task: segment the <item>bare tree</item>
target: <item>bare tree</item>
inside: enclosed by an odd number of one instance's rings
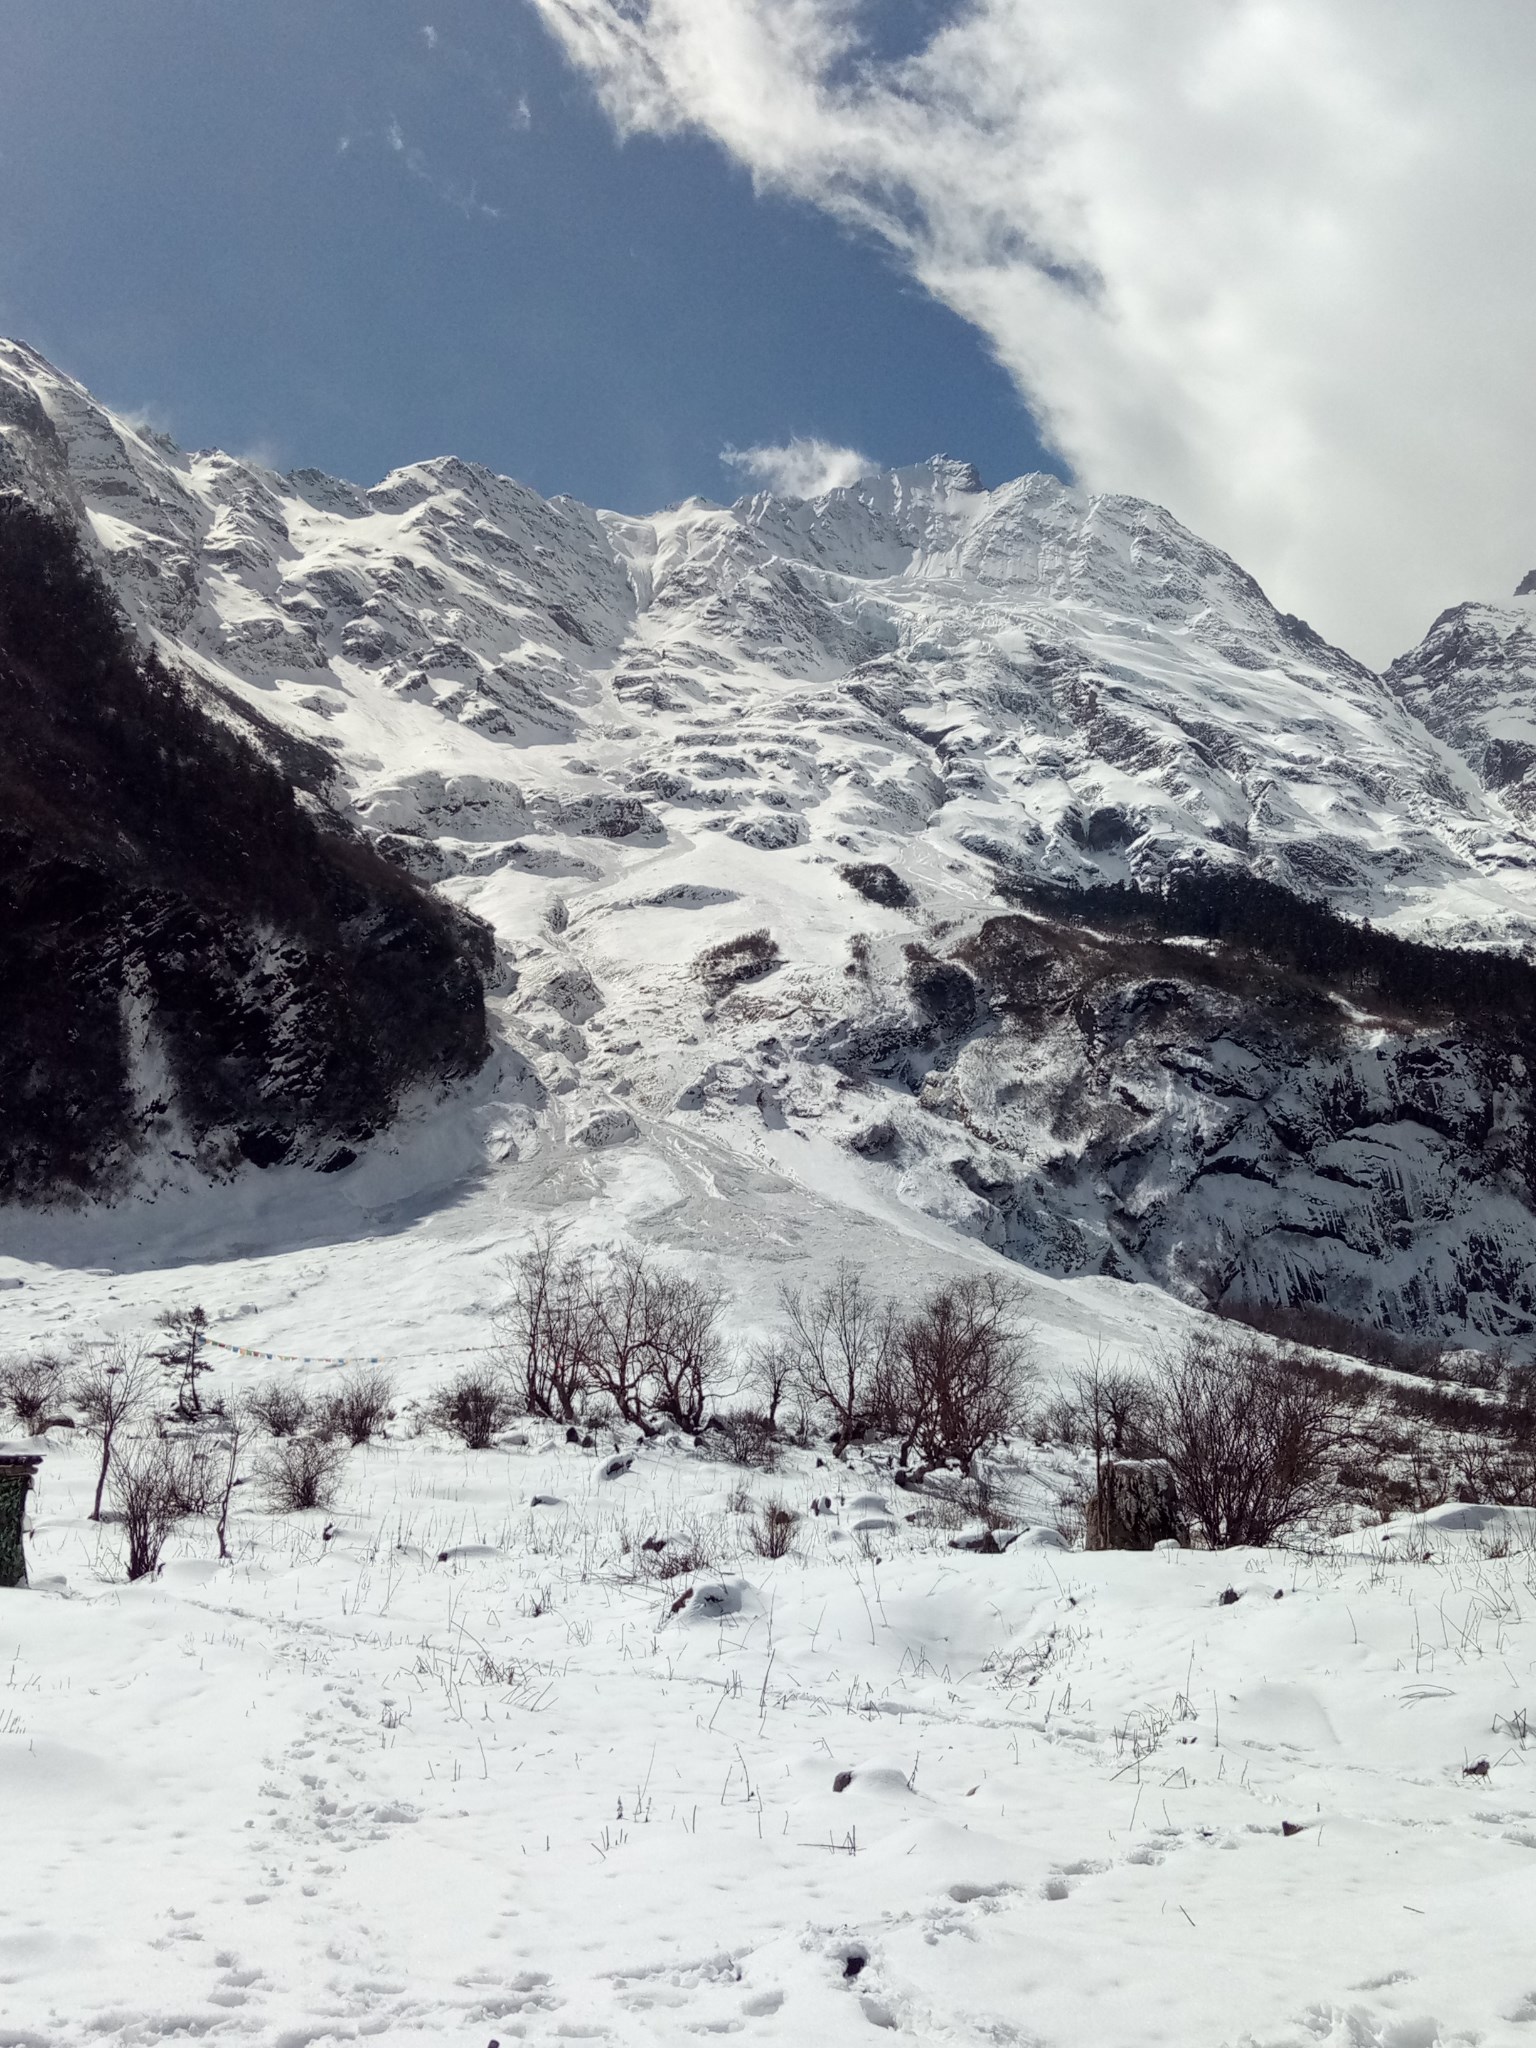
[[[242,1477],[240,1466],[254,1426],[248,1400],[237,1395],[226,1405],[222,1442],[223,1462],[218,1471],[216,1501],[216,1527],[220,1559],[229,1559],[227,1535],[232,1496]]]
[[[175,1390],[177,1417],[183,1421],[194,1421],[202,1418],[203,1410],[198,1381],[214,1368],[202,1354],[208,1325],[207,1313],[199,1306],[165,1311],[156,1320],[166,1334],[166,1343],[156,1354]]]
[[[1194,1330],[1183,1342],[1154,1354],[1154,1434],[1174,1473],[1185,1509],[1198,1519],[1212,1548],[1266,1544],[1322,1504],[1331,1460],[1340,1441],[1337,1403],[1327,1388],[1300,1368],[1294,1351],[1276,1348],[1257,1334],[1230,1328]]]
[[[593,1385],[610,1397],[623,1420],[649,1434],[651,1381],[664,1321],[664,1307],[653,1269],[644,1251],[625,1248],[605,1270],[592,1276],[589,1297],[594,1312]]]
[[[100,1461],[90,1519],[100,1522],[105,1489],[118,1433],[142,1409],[150,1394],[153,1361],[143,1345],[117,1339],[93,1353],[77,1370],[68,1388],[71,1403],[78,1410],[83,1428],[100,1446]]]
[[[562,1233],[551,1227],[537,1235],[527,1250],[507,1262],[506,1270],[512,1286],[511,1301],[495,1320],[503,1365],[516,1383],[523,1408],[530,1414],[568,1422],[576,1421],[580,1396],[591,1385],[596,1333],[591,1256],[562,1251]]]
[[[647,1321],[650,1335],[649,1406],[693,1436],[703,1427],[709,1401],[721,1379],[725,1352],[718,1326],[723,1297],[720,1290],[677,1273],[651,1273],[648,1283],[650,1303]]]
[[[746,1382],[761,1401],[763,1415],[770,1429],[777,1428],[779,1411],[792,1387],[797,1383],[797,1357],[795,1347],[781,1338],[770,1338],[753,1344],[746,1357]]]
[[[983,1450],[1021,1425],[1026,1388],[1034,1370],[1031,1337],[1022,1322],[1018,1292],[994,1274],[972,1274],[935,1286],[900,1323],[895,1344],[895,1403],[902,1429],[901,1464],[906,1465],[914,1449],[927,1464],[955,1463],[968,1472]]]
[[[817,1290],[782,1289],[780,1299],[790,1325],[788,1339],[794,1355],[796,1378],[809,1404],[831,1414],[833,1451],[840,1459],[878,1404],[891,1359],[897,1316],[892,1302],[871,1292],[861,1271],[846,1260],[840,1261],[832,1278]]]

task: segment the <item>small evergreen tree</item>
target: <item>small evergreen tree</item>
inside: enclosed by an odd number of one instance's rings
[[[204,1414],[198,1383],[200,1378],[213,1369],[202,1353],[209,1319],[201,1306],[166,1311],[157,1318],[158,1326],[167,1332],[167,1343],[155,1353],[175,1391],[177,1418],[183,1421],[199,1421]]]

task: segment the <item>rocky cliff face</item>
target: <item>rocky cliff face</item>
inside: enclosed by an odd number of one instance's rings
[[[363,843],[323,824],[250,740],[211,718],[160,664],[137,648],[68,525],[15,496],[0,497],[0,1167],[0,1199],[112,1194],[180,1168],[213,1176],[287,1160],[334,1170],[394,1115],[406,1091],[471,1073],[488,1053],[480,975],[490,956],[489,935],[419,891]]]
[[[1521,611],[1437,626],[1422,650],[1380,678],[1274,607],[1248,575],[1157,507],[1029,477],[988,492],[966,466],[940,458],[803,502],[763,496],[632,519],[553,500],[454,459],[412,465],[371,488],[179,450],[115,417],[29,351],[0,343],[0,476],[72,517],[138,626],[193,676],[218,715],[254,715],[393,861],[489,922],[519,971],[494,1007],[498,1025],[538,1073],[543,1106],[503,1119],[505,1147],[724,1145],[868,1204],[904,1203],[1055,1271],[1105,1270],[1215,1297],[1310,1298],[1406,1329],[1529,1331],[1536,1215],[1526,1171],[1527,1089],[1523,1029],[1443,1000],[1265,949],[1264,931],[1082,930],[1058,894],[1120,887],[1154,899],[1189,875],[1246,876],[1296,901],[1436,948],[1428,983],[1455,990],[1454,949],[1527,950],[1536,927],[1536,853],[1493,672],[1522,674]],[[997,963],[1041,955],[1023,992]]]

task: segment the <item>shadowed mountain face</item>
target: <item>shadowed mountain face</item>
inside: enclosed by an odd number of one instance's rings
[[[219,722],[152,656],[141,652],[66,521],[10,495],[0,501],[0,1198],[30,1200],[118,1191],[156,1161],[219,1175],[242,1161],[338,1165],[394,1115],[405,1090],[470,1074],[488,1053],[481,977],[492,950],[484,927],[427,895],[362,841],[326,824],[233,721]]]

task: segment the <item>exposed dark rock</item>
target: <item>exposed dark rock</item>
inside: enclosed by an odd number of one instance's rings
[[[957,1036],[970,1029],[976,1014],[976,985],[965,969],[951,962],[938,961],[920,949],[912,948],[907,973],[907,985],[919,1008],[938,1030],[946,1035]]]
[[[1171,1467],[1162,1459],[1136,1460],[1107,1460],[1100,1473],[1095,1497],[1088,1502],[1085,1547],[1090,1550],[1150,1550],[1163,1541],[1187,1542],[1187,1534],[1180,1515],[1177,1487]]]
[[[207,1173],[286,1160],[333,1169],[394,1116],[406,1088],[468,1075],[488,1054],[481,976],[491,963],[491,935],[474,921],[429,897],[361,840],[319,823],[275,764],[229,724],[210,717],[184,685],[138,648],[65,523],[14,497],[0,498],[0,1035],[0,1198],[31,1201],[118,1192],[153,1142]]]

